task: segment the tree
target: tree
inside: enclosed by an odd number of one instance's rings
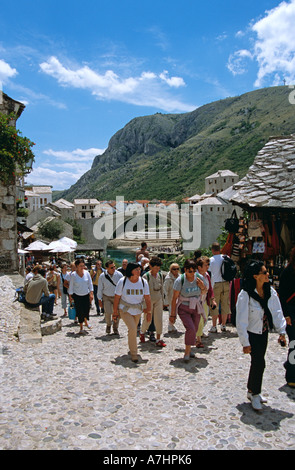
[[[14,114],[6,115],[0,113],[0,180],[4,185],[14,184],[16,174],[23,176],[28,170],[28,164],[33,162],[35,158],[31,149],[35,144],[27,138],[22,136],[21,132],[11,125],[12,121],[16,120],[16,116]]]
[[[64,229],[64,225],[62,221],[60,220],[52,219],[54,220],[47,221],[45,220],[40,223],[38,229],[38,233],[42,236],[50,240],[54,240],[59,238]]]

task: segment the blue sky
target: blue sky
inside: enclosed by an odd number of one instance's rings
[[[250,0],[244,1],[152,0],[141,2],[137,0],[83,0],[67,1],[16,0],[12,2],[2,2],[0,22],[0,88],[11,97],[24,103],[27,107],[16,125],[23,134],[36,142],[34,170],[27,179],[27,183],[52,185],[54,189],[66,189],[91,167],[94,156],[103,152],[113,134],[123,127],[133,118],[156,113],[185,113],[210,102],[268,86],[282,85],[285,77],[287,84],[295,84],[295,1]]]

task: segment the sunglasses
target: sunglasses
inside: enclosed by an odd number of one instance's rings
[[[180,270],[180,268],[172,268],[172,270]]]
[[[258,274],[262,274],[265,275],[269,274],[268,271],[262,271]]]

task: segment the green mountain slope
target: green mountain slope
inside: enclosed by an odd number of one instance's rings
[[[228,169],[243,177],[252,163],[257,153],[272,136],[295,133],[295,106],[290,104],[288,99],[290,92],[289,87],[271,87],[250,92],[241,96],[218,101],[203,106],[190,113],[170,115],[159,114],[134,119],[112,137],[104,154],[95,158],[91,169],[80,178],[70,189],[58,196],[68,199],[93,197],[102,200],[114,199],[118,196],[124,196],[126,200],[155,198],[169,200],[204,192],[204,178],[221,169]]]

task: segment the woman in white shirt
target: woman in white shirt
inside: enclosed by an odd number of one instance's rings
[[[145,299],[147,311],[147,318],[151,320],[151,302],[148,284],[146,280],[140,277],[141,269],[137,263],[128,263],[126,270],[126,276],[122,277],[118,282],[115,291],[115,295],[113,307],[113,321],[117,322],[120,313],[120,316],[128,328],[128,343],[132,361],[134,362],[138,362],[137,349],[137,328],[143,309],[143,302]]]
[[[80,326],[80,335],[83,331],[83,321],[86,327],[90,328],[92,327],[88,324],[90,307],[93,300],[93,286],[90,274],[89,272],[85,270],[85,265],[83,259],[77,259],[75,262],[76,270],[77,271],[73,272],[70,278],[68,291],[70,304],[73,300],[76,310],[76,312]]]
[[[285,346],[286,322],[282,312],[281,305],[276,291],[270,286],[269,279],[269,274],[263,262],[256,260],[251,260],[245,269],[242,289],[238,297],[236,307],[236,326],[240,341],[243,347],[243,353],[251,355],[251,363],[247,385],[248,389],[247,396],[255,410],[261,410],[264,400],[261,396],[261,391],[263,375],[265,367],[265,355],[267,347],[268,337],[268,331],[274,329],[280,334],[278,342]]]

